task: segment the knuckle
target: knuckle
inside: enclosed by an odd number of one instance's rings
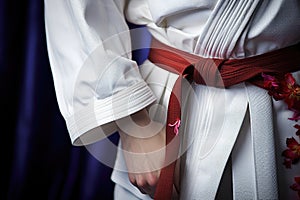
[[[156,186],[158,182],[158,180],[159,180],[157,176],[151,175],[148,179],[148,184],[152,187]]]
[[[139,188],[140,186],[142,188],[146,186],[146,180],[142,178],[141,178],[137,180],[137,184]]]
[[[137,185],[136,180],[134,176],[129,175],[129,180],[131,183],[132,184],[136,186]]]

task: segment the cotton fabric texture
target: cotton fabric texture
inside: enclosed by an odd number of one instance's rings
[[[213,58],[240,59],[268,52],[296,44],[300,41],[300,2],[296,0],[274,0],[270,1],[256,0],[182,0],[178,1],[170,0],[161,1],[157,0],[104,0],[100,1],[92,0],[71,1],[45,0],[45,14],[48,49],[59,106],[67,124],[71,140],[74,145],[82,145],[92,143],[115,131],[114,121],[155,104],[167,107],[169,94],[177,76],[158,67],[147,60],[139,67],[131,58],[131,39],[126,20],[135,24],[146,25],[153,37],[170,46],[204,57]],[[181,139],[183,147],[189,147],[181,159],[181,184],[180,199],[296,199],[298,194],[290,189],[294,176],[299,176],[299,165],[287,170],[282,164],[281,152],[286,148],[285,139],[294,135],[293,122],[287,120],[292,114],[282,102],[274,101],[265,90],[247,83],[243,83],[227,88],[216,88],[193,84],[185,84],[183,90],[185,99],[183,105],[183,121],[180,131],[184,131],[184,138]],[[129,182],[122,153],[118,152],[112,179],[116,184],[116,197],[124,198],[149,199],[150,197],[142,194]],[[294,77],[300,82],[300,72],[295,72]],[[222,184],[219,186],[223,174]]]

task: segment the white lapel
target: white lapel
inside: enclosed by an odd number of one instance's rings
[[[206,57],[225,58],[229,58],[236,45],[242,34],[246,29],[252,16],[262,0],[219,0],[216,6],[208,20],[201,34],[198,39],[197,43],[195,47],[194,53]]]

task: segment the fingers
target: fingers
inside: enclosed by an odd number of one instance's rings
[[[156,188],[159,178],[159,172],[151,172],[147,173],[135,174],[129,173],[129,179],[131,183],[139,189],[141,193],[150,195],[153,199],[155,192]]]
[[[146,179],[141,175],[136,175],[134,176],[129,176],[132,178],[129,178],[131,183],[140,190],[141,193],[146,194],[150,194],[152,193],[151,188]]]

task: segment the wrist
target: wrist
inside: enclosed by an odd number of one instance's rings
[[[144,109],[129,116],[116,121],[118,128],[119,135],[121,136],[121,139],[129,138],[130,139],[149,139],[157,135],[163,131],[165,126],[161,123],[153,121],[150,117],[147,110],[145,109]]]
[[[143,126],[142,127],[149,125],[151,123],[151,119],[150,118],[147,110],[145,109],[143,109],[131,115],[130,116],[134,123],[135,123],[139,126]]]

